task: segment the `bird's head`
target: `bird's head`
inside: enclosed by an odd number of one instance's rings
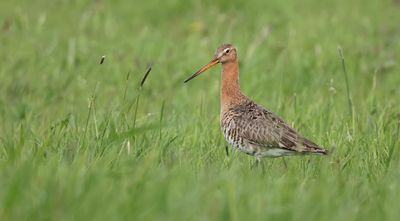
[[[215,54],[214,59],[217,59],[220,63],[224,64],[223,63],[234,61],[237,59],[237,52],[235,47],[231,44],[222,44],[222,45],[218,47]]]
[[[235,47],[231,44],[222,44],[222,45],[218,47],[214,56],[213,59],[204,66],[190,77],[188,79],[184,81],[185,83],[204,72],[215,65],[219,63],[223,63],[222,64],[230,62],[236,61],[237,57],[237,52]]]

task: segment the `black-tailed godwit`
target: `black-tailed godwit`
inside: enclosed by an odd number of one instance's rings
[[[275,114],[257,104],[242,93],[239,86],[239,70],[237,52],[236,48],[231,44],[223,44],[216,50],[216,54],[212,60],[186,80],[185,83],[197,76],[218,63],[222,64],[221,88],[220,107],[220,123],[225,139],[234,147],[245,153],[255,157],[258,163],[263,157],[276,157],[292,155],[311,154],[315,154],[328,155],[327,151],[308,139],[304,137]]]

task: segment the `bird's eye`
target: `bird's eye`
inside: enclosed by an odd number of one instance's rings
[[[225,52],[226,54],[230,52],[230,49],[226,49]]]

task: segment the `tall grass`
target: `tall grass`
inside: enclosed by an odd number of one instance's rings
[[[398,24],[400,8],[396,1],[314,1],[184,1],[62,1],[2,1],[0,12],[0,220],[314,220],[397,220],[400,215],[397,202],[400,197],[399,123],[400,71],[398,61],[400,49]],[[240,80],[243,91],[259,103],[281,116],[305,135],[323,146],[337,146],[335,152],[329,157],[308,156],[285,158],[287,168],[281,159],[264,159],[266,171],[251,169],[254,159],[237,151],[224,149],[226,145],[219,128],[219,67],[211,70],[185,85],[182,81],[211,58],[216,47],[223,42],[231,42],[238,47],[241,71]],[[141,82],[151,63],[152,69],[145,83]]]

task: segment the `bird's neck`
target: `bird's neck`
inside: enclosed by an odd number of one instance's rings
[[[242,93],[240,89],[239,82],[239,72],[238,61],[237,60],[228,62],[222,64],[221,89],[221,113],[229,109],[229,108],[242,102],[245,97]]]

